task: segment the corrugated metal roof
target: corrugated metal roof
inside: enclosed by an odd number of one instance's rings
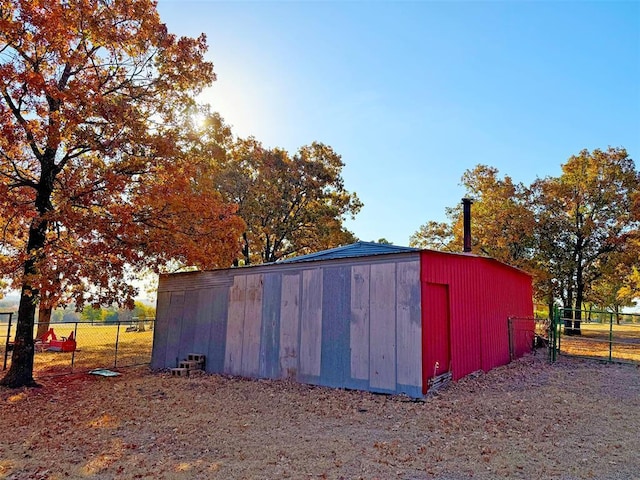
[[[416,252],[421,250],[417,248],[405,247],[388,244],[382,244],[374,242],[364,242],[360,241],[355,243],[305,255],[294,257],[279,261],[276,263],[290,263],[312,261],[326,260],[342,258],[350,258],[375,255],[379,255],[397,253]]]

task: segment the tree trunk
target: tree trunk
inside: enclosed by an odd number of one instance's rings
[[[10,368],[4,378],[0,381],[0,385],[11,388],[18,388],[24,386],[38,386],[33,377],[34,344],[33,333],[34,322],[36,306],[36,299],[30,286],[23,283],[21,294],[18,313],[18,319],[15,336]]]
[[[575,319],[574,324],[573,335],[581,335],[581,328],[582,308],[584,300],[584,293],[585,287],[583,277],[582,255],[580,254],[578,258],[578,264],[576,272],[576,302],[575,307],[576,309],[574,319]]]
[[[573,318],[573,288],[570,283],[567,289],[567,295],[566,300],[563,307],[564,331],[565,335],[573,335],[574,331]]]
[[[250,260],[250,250],[247,232],[244,232],[242,236],[243,238],[242,252],[244,259],[245,265],[249,265],[251,263]]]
[[[51,316],[52,312],[52,308],[43,306],[43,303],[41,302],[39,307],[38,320],[38,324],[37,328],[36,339],[40,339],[46,334],[49,329]]]
[[[14,345],[12,356],[11,365],[5,377],[0,381],[0,385],[12,388],[17,388],[25,386],[38,386],[33,377],[34,343],[34,329],[36,305],[38,301],[38,290],[31,285],[30,277],[37,275],[37,255],[45,246],[49,222],[42,217],[52,209],[51,200],[55,178],[58,171],[55,165],[55,150],[47,149],[46,154],[41,157],[41,177],[37,187],[35,206],[41,218],[34,219],[29,229],[29,234],[26,252],[28,256],[24,264],[23,278]]]

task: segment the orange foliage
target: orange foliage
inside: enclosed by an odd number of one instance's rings
[[[206,38],[180,38],[168,33],[151,0],[0,0],[0,235],[0,276],[10,277],[23,292],[17,332],[28,345],[34,307],[30,297],[38,293],[50,303],[73,298],[80,306],[85,301],[130,303],[134,290],[128,285],[130,268],[150,267],[156,269],[170,260],[205,267],[230,265],[238,248],[236,239],[243,227],[232,206],[225,204],[217,193],[198,187],[198,158],[184,153],[184,118],[198,92],[215,80],[212,63],[205,61]],[[14,352],[14,363],[21,350],[21,339]]]

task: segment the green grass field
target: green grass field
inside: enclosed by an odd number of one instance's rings
[[[63,323],[51,324],[58,339],[69,336],[73,330],[76,340],[76,352],[37,351],[34,358],[34,372],[38,375],[43,375],[72,370],[85,370],[97,368],[112,368],[144,364],[149,363],[151,358],[153,332],[149,327],[150,323],[146,322],[146,331],[125,331],[130,324],[114,325],[109,325],[82,323],[75,324]],[[3,360],[7,328],[7,324],[0,324],[0,353]],[[8,366],[10,362],[11,351],[9,352]]]

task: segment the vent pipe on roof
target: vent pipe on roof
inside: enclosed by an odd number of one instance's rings
[[[472,252],[471,231],[471,205],[473,202],[471,198],[462,198],[463,210],[463,231],[464,235],[463,252]]]

